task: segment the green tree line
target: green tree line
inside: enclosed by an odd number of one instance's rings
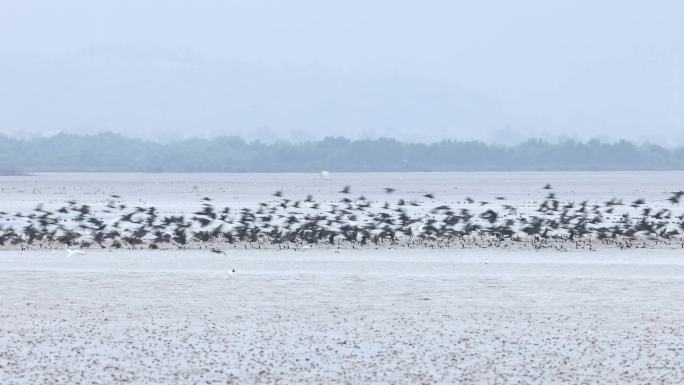
[[[95,135],[81,135],[59,134],[49,137],[26,139],[0,137],[0,173],[7,175],[35,172],[317,172],[322,170],[337,171],[521,171],[548,170],[684,170],[684,147],[668,148],[651,144],[635,144],[627,141],[605,142],[594,140],[583,142],[570,140],[554,143],[534,139],[512,146],[491,145],[476,141],[460,141],[446,140],[430,144],[402,142],[391,138],[352,140],[339,137],[328,137],[321,140],[293,143],[284,141],[268,144],[258,141],[246,141],[238,137],[219,137],[211,139],[188,139],[162,143],[129,138],[113,133],[103,133]]]

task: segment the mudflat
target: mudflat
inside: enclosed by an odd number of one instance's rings
[[[63,251],[0,251],[0,376],[3,384],[92,383],[108,384],[269,383],[318,384],[322,383],[377,384],[453,383],[476,384],[576,383],[595,384],[684,383],[684,260],[681,250],[611,250],[569,253],[477,250],[319,250],[279,251],[236,250],[217,256],[205,250],[151,251],[92,251],[68,258]]]

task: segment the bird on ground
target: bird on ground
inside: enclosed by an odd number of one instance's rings
[[[216,247],[213,247],[210,249],[212,253],[219,254],[228,255],[225,252],[220,249]]]

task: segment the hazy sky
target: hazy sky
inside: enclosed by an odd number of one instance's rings
[[[466,1],[264,1],[82,0],[0,1],[0,132],[20,135],[111,130],[157,140],[196,135],[242,134],[250,138],[315,138],[331,134],[358,137],[394,136],[415,141],[450,138],[510,141],[522,135],[623,138],[684,145],[684,0]]]

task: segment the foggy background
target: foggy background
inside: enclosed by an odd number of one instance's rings
[[[449,1],[197,1],[153,0],[139,1],[25,1],[0,4],[0,133],[16,137],[70,133],[118,132],[127,136],[159,141],[196,136],[240,135],[247,139],[301,141],[335,134],[357,139],[389,136],[404,140],[476,139],[510,145],[528,137],[648,141],[664,145],[684,145],[684,1],[647,1]]]

